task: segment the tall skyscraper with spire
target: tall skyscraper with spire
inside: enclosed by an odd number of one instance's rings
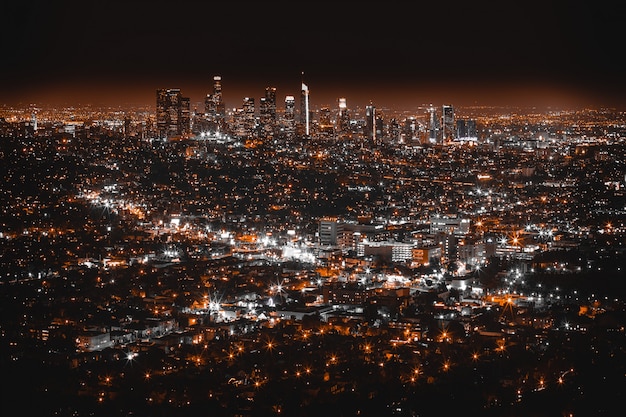
[[[309,93],[309,89],[307,85],[303,81],[301,84],[300,114],[300,124],[303,129],[302,133],[306,136],[310,136],[310,110]]]

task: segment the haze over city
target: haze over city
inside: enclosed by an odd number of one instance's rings
[[[303,71],[315,105],[333,105],[339,97],[346,97],[355,106],[364,106],[370,102],[385,107],[411,107],[422,103],[468,105],[516,105],[565,107],[598,106],[623,106],[626,91],[619,56],[621,38],[616,14],[601,2],[579,5],[563,2],[525,2],[521,4],[481,2],[409,3],[392,1],[367,7],[361,2],[320,2],[300,7],[288,2],[125,2],[90,3],[70,2],[10,2],[1,30],[4,41],[0,86],[2,103],[139,105],[152,104],[156,88],[182,88],[193,102],[203,100],[211,86],[211,75],[221,74],[224,81],[224,97],[227,107],[237,107],[245,96],[261,96],[265,87],[277,87],[280,95],[297,94]]]

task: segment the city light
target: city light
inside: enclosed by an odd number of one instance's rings
[[[248,94],[240,107],[226,110],[220,76],[215,76],[211,91],[197,104],[180,88],[158,88],[156,101],[149,109],[38,108],[35,130],[32,109],[1,108],[4,195],[8,201],[0,215],[3,266],[0,281],[8,310],[2,325],[8,375],[32,392],[45,392],[59,404],[55,412],[90,414],[99,407],[125,414],[184,413],[207,409],[244,415],[266,413],[293,415],[325,412],[325,404],[355,415],[371,406],[371,415],[427,413],[424,404],[462,397],[453,411],[479,415],[497,409],[522,415],[543,395],[565,416],[581,404],[603,404],[625,373],[616,353],[626,325],[622,322],[625,218],[623,161],[626,132],[623,113],[608,109],[547,111],[536,109],[419,105],[399,109],[370,104],[364,109],[341,99],[335,107],[316,103],[316,84],[302,83],[303,107],[292,94],[283,102],[269,86],[259,102]],[[48,384],[50,375],[75,382],[69,389]],[[44,376],[28,382],[21,377],[38,366]],[[581,357],[593,365],[580,367]]]

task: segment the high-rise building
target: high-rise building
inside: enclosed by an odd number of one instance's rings
[[[399,121],[395,118],[391,118],[391,119],[388,124],[388,128],[387,130],[389,139],[395,142],[401,142],[403,141],[402,134],[402,127]]]
[[[307,85],[302,81],[301,88],[300,115],[300,124],[302,127],[303,131],[302,133],[306,136],[310,136],[310,112],[309,93],[309,89]]]
[[[276,87],[267,87],[265,90],[265,96],[260,99],[259,108],[259,115],[260,123],[261,127],[266,135],[271,135],[273,132],[276,125]]]
[[[257,125],[255,115],[255,100],[251,97],[244,97],[242,107],[235,109],[232,116],[233,116],[232,131],[235,136],[241,138],[251,138],[255,133]]]
[[[267,115],[272,121],[276,121],[276,112],[277,108],[276,99],[276,94],[277,90],[276,87],[267,87],[265,90],[265,96],[267,103]]]
[[[179,138],[183,137],[189,134],[191,129],[190,106],[190,101],[188,97],[183,97],[179,88],[172,89],[158,89],[156,100],[157,126],[157,134],[160,139]]]
[[[445,142],[454,140],[455,134],[455,121],[454,110],[453,106],[449,105],[442,105],[442,141]]]
[[[223,130],[225,121],[225,104],[222,97],[222,93],[221,76],[217,75],[213,77],[213,93],[206,96],[205,101],[205,117],[209,125],[212,130]]]
[[[243,122],[246,135],[251,136],[255,130],[256,126],[255,109],[255,102],[254,98],[250,97],[245,97],[243,100],[243,114],[244,122]]]
[[[283,129],[286,135],[289,136],[293,135],[295,131],[295,97],[292,95],[285,96],[283,121],[282,123]]]
[[[327,245],[334,246],[340,244],[341,237],[343,230],[343,221],[342,221],[335,217],[326,217],[320,220],[318,232],[319,240],[320,245]]]
[[[334,131],[334,126],[331,119],[331,111],[329,107],[324,106],[320,109],[319,114],[319,132],[323,134],[332,134]]]
[[[384,125],[383,114],[379,112],[377,112],[375,116],[374,123],[375,139],[379,141],[383,138],[384,134],[384,130],[385,126]]]
[[[463,141],[477,141],[478,137],[476,124],[476,120],[470,119],[460,119],[456,121],[456,140]]]
[[[348,132],[349,128],[349,117],[346,98],[338,98],[338,109],[337,124],[337,131],[340,133],[344,133]]]
[[[409,117],[404,120],[404,123],[402,133],[406,140],[415,140],[419,139],[420,127],[419,123],[415,117]]]
[[[428,110],[429,112],[429,134],[428,139],[429,143],[436,144],[438,141],[440,127],[440,123],[436,113],[436,108],[431,106]]]
[[[365,137],[370,140],[376,140],[376,114],[375,107],[371,103],[365,107]]]

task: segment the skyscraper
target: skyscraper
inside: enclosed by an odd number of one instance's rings
[[[36,132],[38,128],[37,120],[37,116],[36,112],[33,112],[31,115],[31,124],[33,128],[33,131]]]
[[[366,106],[365,121],[365,128],[366,130],[365,135],[367,139],[372,140],[376,140],[376,115],[375,108],[371,102],[370,104]]]
[[[267,87],[265,90],[265,96],[260,99],[259,108],[259,115],[260,123],[261,127],[266,135],[270,135],[273,133],[276,123],[276,87]]]
[[[331,119],[331,111],[329,107],[324,106],[320,109],[319,114],[319,133],[323,134],[330,135],[334,133],[334,126]]]
[[[338,109],[337,124],[337,129],[339,133],[346,133],[349,128],[349,117],[347,107],[347,103],[346,98],[338,98],[338,105],[339,111]]]
[[[190,133],[190,101],[188,97],[183,97],[179,88],[172,89],[158,89],[156,100],[157,126],[157,134],[160,139],[180,138]]]
[[[255,99],[251,97],[245,97],[243,100],[243,112],[245,135],[252,136],[254,132],[256,127],[255,108]]]
[[[440,124],[436,112],[436,108],[431,106],[428,110],[429,112],[429,134],[428,139],[429,143],[436,144],[438,141],[439,132],[440,128]]]
[[[384,123],[383,116],[382,112],[378,112],[375,114],[374,125],[374,131],[375,139],[379,141],[384,137]]]
[[[470,119],[460,119],[456,121],[456,140],[463,141],[477,141],[478,137],[476,125],[476,120]]]
[[[419,123],[415,117],[409,117],[404,120],[404,125],[402,129],[402,133],[407,140],[414,140],[419,139],[420,127]]]
[[[442,105],[442,142],[452,141],[455,136],[455,123],[454,110],[451,105]]]
[[[303,133],[306,137],[310,135],[310,112],[309,93],[309,89],[307,85],[302,81],[301,88],[300,115],[300,124],[303,128]]]
[[[292,95],[286,95],[285,98],[284,121],[284,130],[288,137],[295,133],[295,97]]]
[[[223,101],[222,95],[221,76],[217,75],[213,77],[213,93],[206,96],[205,101],[205,116],[212,130],[223,130],[225,121],[225,104]]]

